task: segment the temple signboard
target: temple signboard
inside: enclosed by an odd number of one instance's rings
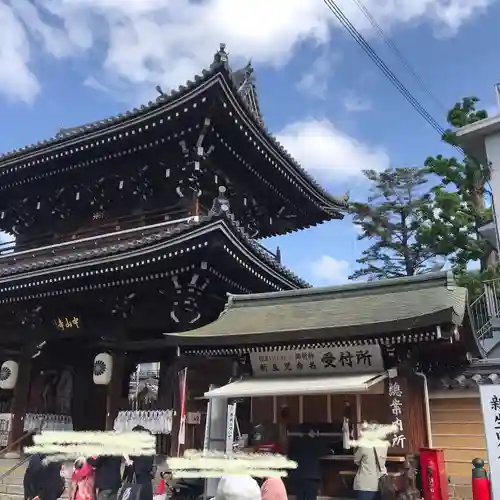
[[[492,492],[492,497],[496,499],[500,498],[500,386],[493,384],[480,384],[479,388],[483,420],[484,424],[488,459],[488,465],[490,476],[490,484]]]
[[[303,349],[281,349],[250,353],[250,360],[254,376],[315,375],[379,372],[384,370],[384,366],[380,346],[375,345],[338,347]]]
[[[81,329],[82,324],[80,316],[73,316],[75,315],[67,317],[62,317],[62,316],[55,318],[52,322],[56,329],[60,331],[71,330],[77,330]]]

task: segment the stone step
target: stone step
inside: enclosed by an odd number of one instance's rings
[[[0,492],[0,500],[24,500],[24,494],[16,494],[12,493],[8,494],[1,494]],[[67,500],[67,494],[64,498],[62,497],[59,499],[57,500]]]

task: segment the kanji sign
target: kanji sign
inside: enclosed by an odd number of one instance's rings
[[[403,418],[404,407],[403,406],[403,389],[397,378],[389,379],[388,385],[389,405],[392,418],[392,424],[398,427],[398,431],[393,436],[391,446],[397,448],[406,448],[406,437],[404,433]]]
[[[492,384],[484,385],[480,384],[479,387],[482,411],[483,420],[485,431],[488,459],[488,464],[490,475],[490,483],[492,491],[492,498],[496,499],[500,498],[500,386]]]
[[[187,424],[192,425],[199,425],[201,422],[201,413],[199,412],[187,412],[187,416],[186,420]]]
[[[236,413],[237,403],[230,403],[227,408],[227,414],[226,437],[226,445],[225,450],[227,454],[233,451],[234,438],[234,434],[236,419]]]
[[[54,320],[53,323],[56,328],[61,331],[68,330],[81,329],[81,319],[75,315],[71,317],[59,317]]]
[[[250,359],[254,376],[296,375],[300,374],[307,375],[321,375],[339,373],[356,373],[384,371],[383,361],[379,345],[362,346],[338,347],[302,350],[274,350],[250,353]]]

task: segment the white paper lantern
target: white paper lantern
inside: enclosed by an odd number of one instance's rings
[[[0,389],[4,389],[9,390],[14,388],[16,384],[18,376],[19,366],[17,362],[12,360],[6,360],[2,365],[0,371]]]
[[[111,382],[113,360],[111,355],[107,353],[101,353],[96,356],[94,360],[93,371],[93,379],[95,384],[100,385],[107,385]]]

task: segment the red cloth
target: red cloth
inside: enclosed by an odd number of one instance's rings
[[[262,443],[258,445],[257,445],[255,449],[256,452],[261,453],[281,453],[281,447],[276,443]]]
[[[69,495],[69,500],[94,500],[95,487],[94,486],[94,471],[92,467],[89,463],[85,462],[81,469],[73,468],[72,479]]]
[[[165,482],[162,478],[157,485],[154,491],[154,495],[163,495],[166,493],[166,489]]]
[[[95,490],[94,485],[94,476],[90,476],[85,478],[78,481],[72,481],[69,498],[72,500],[94,500],[94,494]]]
[[[94,473],[92,466],[87,462],[85,462],[82,467],[78,469],[74,467],[73,469],[72,478],[73,481],[79,481],[84,479],[88,477],[93,477]]]

